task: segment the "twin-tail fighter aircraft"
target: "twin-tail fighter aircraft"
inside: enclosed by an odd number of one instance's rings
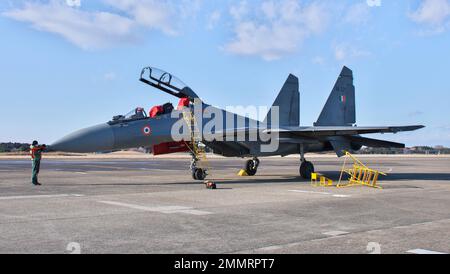
[[[363,134],[384,133],[393,133],[418,130],[424,127],[420,125],[408,126],[394,126],[364,127],[356,126],[355,103],[355,88],[353,84],[353,73],[349,68],[344,67],[317,121],[313,126],[300,126],[300,108],[299,79],[293,75],[289,76],[277,97],[265,120],[261,122],[210,106],[203,102],[195,92],[173,75],[155,68],[149,67],[142,70],[140,81],[180,99],[177,109],[170,103],[152,108],[148,114],[141,108],[137,108],[128,114],[115,116],[111,121],[92,127],[80,130],[63,138],[50,146],[55,151],[82,153],[105,152],[143,147],[150,148],[155,155],[183,152],[191,152],[192,157],[191,170],[193,178],[197,180],[204,180],[207,175],[207,168],[198,164],[200,160],[198,147],[208,147],[213,153],[228,157],[236,157],[247,158],[244,171],[251,176],[256,174],[260,162],[258,158],[268,156],[283,156],[299,154],[301,161],[299,170],[302,178],[309,179],[314,170],[313,164],[305,159],[305,154],[309,152],[319,152],[334,151],[339,157],[344,155],[345,151],[358,151],[364,146],[371,147],[404,148],[404,144],[362,137]]]

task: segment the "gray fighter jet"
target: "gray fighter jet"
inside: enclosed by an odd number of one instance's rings
[[[300,176],[308,180],[314,171],[314,165],[304,159],[307,152],[317,152],[334,151],[339,157],[344,155],[345,151],[358,151],[364,146],[371,147],[404,148],[404,144],[362,137],[363,134],[382,133],[393,133],[416,130],[425,127],[420,125],[410,126],[396,126],[364,127],[356,126],[355,103],[355,88],[353,84],[353,73],[349,68],[344,67],[316,123],[312,126],[300,126],[300,99],[298,78],[290,74],[265,119],[261,122],[213,107],[203,102],[195,92],[173,75],[155,68],[147,67],[142,71],[140,81],[180,99],[179,107],[175,110],[171,104],[153,107],[148,114],[141,108],[137,108],[128,114],[116,116],[109,122],[81,130],[67,136],[51,145],[52,150],[83,153],[112,151],[142,147],[151,148],[154,154],[165,154],[184,151],[191,152],[193,158],[191,168],[193,178],[199,180],[205,179],[208,168],[197,164],[201,161],[196,148],[204,145],[214,153],[228,157],[249,158],[244,167],[248,175],[252,176],[256,174],[260,162],[258,157],[297,154],[301,155]]]

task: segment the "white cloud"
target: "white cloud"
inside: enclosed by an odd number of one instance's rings
[[[358,58],[371,56],[373,54],[369,51],[363,50],[356,47],[347,43],[342,43],[334,45],[334,51],[335,59],[338,61],[349,61],[347,60]]]
[[[78,46],[84,49],[89,49],[102,48],[111,44],[127,42],[133,41],[135,38],[132,33],[133,21],[128,18],[115,14],[107,12],[88,12],[77,9],[60,2],[53,1],[46,4],[32,3],[26,3],[21,9],[15,9],[5,12],[4,15],[13,19],[24,22],[29,22],[36,29],[53,33],[58,34]]]
[[[51,0],[44,2],[35,2],[28,1],[19,8],[13,8],[3,13],[4,16],[20,21],[29,23],[36,29],[57,34],[83,49],[95,49],[113,46],[119,44],[136,42],[143,32],[138,30],[147,29],[160,31],[168,35],[176,35],[181,26],[180,21],[193,16],[200,4],[200,0],[189,1],[185,0],[103,0],[103,2],[117,11],[110,11],[97,10],[91,11],[83,10],[80,0],[70,0],[71,5],[67,4],[67,0]]]
[[[200,6],[201,1],[199,0],[150,0],[102,0],[106,3],[116,8],[122,12],[124,12],[139,25],[152,29],[159,30],[169,35],[174,35],[178,34],[178,28],[180,27],[178,23],[181,20],[192,16],[196,13]]]
[[[244,16],[249,13],[248,5],[247,1],[242,1],[237,5],[235,5],[231,6],[230,11],[231,16],[236,20],[241,20],[243,16]]]
[[[326,62],[324,57],[320,56],[317,56],[312,59],[312,63],[318,65],[324,65],[325,63]]]
[[[208,16],[207,21],[208,19],[207,25],[207,29],[210,30],[214,29],[217,24],[220,20],[221,19],[221,15],[220,11],[214,11]]]
[[[359,24],[366,23],[370,17],[370,9],[371,9],[367,3],[356,3],[348,8],[347,14],[345,15],[344,20],[345,22],[353,24]]]
[[[450,21],[450,2],[447,0],[423,0],[417,10],[416,10],[410,14],[410,18],[414,21],[419,24],[423,24],[430,28],[431,28],[431,33],[436,33],[444,31],[449,25]]]
[[[112,81],[116,79],[117,76],[116,75],[114,72],[108,72],[104,74],[103,78],[108,81]]]
[[[81,5],[81,0],[66,0],[66,4],[72,7],[80,7]]]
[[[260,56],[265,60],[275,60],[292,53],[295,52],[304,40],[311,35],[319,33],[326,27],[328,14],[323,5],[316,2],[303,5],[297,0],[286,0],[276,1],[268,0],[261,3],[254,3],[250,4],[246,1],[242,1],[237,5],[230,7],[230,13],[233,19],[234,33],[234,39],[223,47],[228,52],[240,55]]]
[[[366,0],[366,4],[370,7],[380,7],[382,5],[382,1],[380,0]]]

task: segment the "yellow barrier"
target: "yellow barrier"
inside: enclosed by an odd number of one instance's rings
[[[381,175],[388,176],[385,173],[369,168],[351,154],[349,152],[345,152],[346,156],[341,172],[339,182],[336,187],[347,187],[356,185],[360,185],[367,186],[375,188],[381,189],[383,188],[377,185],[379,176]],[[347,161],[349,157],[354,162],[351,169],[346,168]],[[348,180],[345,184],[342,181],[344,174],[350,175]]]

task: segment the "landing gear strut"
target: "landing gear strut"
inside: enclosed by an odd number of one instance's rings
[[[301,145],[300,150],[301,160],[301,164],[299,169],[300,175],[303,179],[311,179],[311,173],[314,173],[314,166],[311,162],[307,161],[306,160],[304,156],[304,149],[303,145]]]
[[[246,162],[245,169],[246,173],[250,176],[252,176],[256,175],[258,167],[260,163],[259,159],[255,157],[251,160],[249,160]]]
[[[202,181],[206,179],[207,174],[206,170],[201,168],[197,168],[197,165],[198,159],[194,156],[193,155],[190,167],[190,171],[191,169],[193,179],[196,180]]]

